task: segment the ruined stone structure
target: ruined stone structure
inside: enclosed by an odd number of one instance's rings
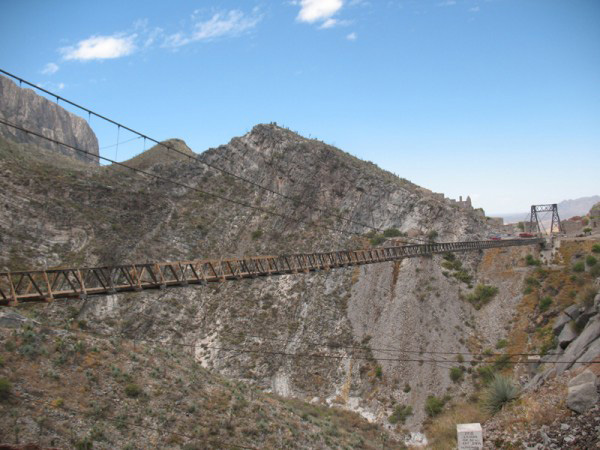
[[[564,231],[567,235],[574,235],[582,232],[584,225],[583,219],[580,217],[574,217],[567,220],[561,221],[561,226]]]
[[[592,207],[589,213],[589,226],[594,229],[596,229],[600,228],[600,202],[599,202]]]

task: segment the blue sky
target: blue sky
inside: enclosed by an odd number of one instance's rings
[[[452,197],[471,195],[474,204],[490,213],[526,211],[530,204],[556,202],[569,198],[600,194],[600,1],[594,0],[270,0],[143,2],[105,1],[100,2],[3,0],[0,6],[0,67],[41,85],[157,139],[182,138],[197,152],[225,143],[259,123],[275,121],[306,136],[317,137],[425,187]],[[144,149],[140,141],[104,149],[102,154],[122,160]],[[117,142],[117,130],[91,120],[103,147]],[[121,142],[131,137],[122,132],[118,137]]]

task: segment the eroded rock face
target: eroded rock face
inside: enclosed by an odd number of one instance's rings
[[[67,111],[63,108],[41,96],[37,95],[33,90],[21,88],[8,78],[0,76],[0,117],[10,122],[72,146],[90,152],[92,157],[46,140],[9,127],[5,125],[0,125],[0,136],[13,142],[29,144],[59,152],[72,157],[80,161],[97,165],[99,152],[98,140],[94,133],[85,120]]]
[[[466,396],[472,388],[470,383],[454,383],[448,370],[461,362],[433,357],[437,351],[469,351],[467,339],[483,339],[482,347],[491,347],[507,334],[504,327],[518,303],[525,272],[503,275],[504,268],[514,266],[533,249],[519,247],[458,255],[463,269],[473,277],[473,285],[484,281],[500,288],[494,301],[477,310],[460,296],[469,290],[468,283],[444,271],[442,255],[360,267],[226,283],[221,285],[99,297],[76,306],[82,309],[77,317],[102,331],[123,333],[133,338],[186,342],[195,346],[194,356],[201,365],[276,393],[355,410],[369,420],[387,424],[396,404],[412,405],[414,412],[403,425],[416,432],[425,418],[424,403],[428,396]],[[0,203],[10,205],[0,226],[10,247],[0,257],[0,265],[16,271],[20,267],[118,264],[126,262],[175,260],[330,250],[370,246],[363,223],[385,230],[391,228],[425,239],[430,231],[437,231],[439,241],[473,240],[487,236],[486,222],[474,213],[428,193],[417,186],[319,141],[309,140],[274,125],[259,125],[246,135],[197,156],[200,160],[284,194],[288,199],[265,192],[186,157],[177,160],[169,153],[154,148],[127,163],[189,185],[296,219],[273,216],[166,183],[155,183],[109,166],[88,177],[62,177],[59,194],[63,200],[51,209],[22,207],[26,200],[42,204],[48,194],[48,183],[38,184],[8,158],[3,163],[11,176],[0,178]],[[317,353],[327,357],[307,358],[287,357]],[[238,346],[252,351],[231,353]],[[43,222],[44,231],[33,227]],[[66,313],[56,309],[58,318]],[[301,206],[289,198],[302,200]]]

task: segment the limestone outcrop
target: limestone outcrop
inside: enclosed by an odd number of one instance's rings
[[[21,144],[30,144],[64,154],[83,162],[98,165],[99,147],[97,137],[84,119],[69,112],[57,104],[37,94],[32,90],[19,87],[8,78],[0,76],[0,117],[16,125],[22,126],[45,136],[65,143],[69,145],[89,152],[93,156],[89,156],[5,125],[0,125],[0,136],[8,140]]]

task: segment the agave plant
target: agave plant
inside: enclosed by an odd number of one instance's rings
[[[519,394],[519,387],[514,384],[511,378],[498,374],[496,374],[487,389],[485,396],[485,407],[492,413],[498,412],[504,405],[517,398]]]

